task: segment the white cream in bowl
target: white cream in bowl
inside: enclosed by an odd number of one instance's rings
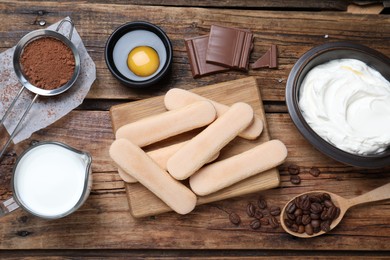
[[[379,72],[373,69],[363,62],[355,59],[337,59],[317,66],[310,70],[305,77],[300,87],[299,100],[299,107],[306,121],[317,134],[327,141],[340,149],[350,153],[362,155],[373,154],[379,153],[387,149],[390,145],[390,82],[385,79]]]

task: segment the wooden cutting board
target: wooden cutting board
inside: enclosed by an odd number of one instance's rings
[[[257,145],[270,139],[261,97],[254,76],[242,79],[236,80],[193,89],[193,92],[226,105],[231,105],[236,102],[245,102],[251,105],[258,116],[264,120],[264,129],[260,137],[256,140],[250,141],[237,137],[225,147],[222,150],[218,160],[224,159],[252,148]],[[278,170],[274,168],[242,181],[213,194],[206,196],[198,197],[197,205],[203,204],[256,192],[272,188],[279,186],[280,178]],[[114,106],[110,110],[112,124],[114,133],[120,127],[128,123],[133,122],[142,118],[160,113],[166,111],[163,101],[163,96],[151,98]],[[126,190],[129,202],[131,213],[135,218],[156,215],[162,213],[172,211],[169,207],[157,197],[142,185],[138,183],[132,184],[126,183]],[[148,151],[190,138],[201,130],[198,130],[168,139],[143,149]]]

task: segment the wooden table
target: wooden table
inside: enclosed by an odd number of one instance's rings
[[[55,140],[64,142],[79,149],[89,151],[93,157],[93,185],[91,194],[84,206],[75,213],[63,219],[47,221],[36,218],[21,210],[0,219],[0,254],[13,258],[30,256],[41,259],[55,257],[127,258],[132,257],[171,257],[276,258],[290,256],[295,258],[310,257],[327,258],[345,256],[360,258],[390,256],[390,200],[354,208],[348,212],[341,225],[328,234],[317,238],[303,240],[292,237],[279,228],[262,227],[258,230],[251,230],[245,208],[248,202],[256,201],[260,195],[273,205],[282,206],[294,195],[319,188],[331,191],[346,197],[356,196],[390,181],[389,168],[372,170],[360,169],[344,165],[325,156],[316,150],[298,133],[287,112],[284,95],[286,82],[290,70],[298,58],[312,47],[323,43],[337,41],[350,41],[364,44],[390,56],[390,18],[388,14],[353,14],[346,12],[348,1],[255,1],[215,1],[211,0],[193,1],[176,0],[170,1],[138,0],[131,5],[122,0],[100,1],[43,1],[0,1],[0,50],[3,51],[15,45],[21,37],[30,31],[42,28],[38,21],[43,21],[50,25],[67,16],[72,18],[97,68],[97,78],[83,104],[66,116],[49,127],[37,132],[30,139],[15,147],[27,146],[32,140]],[[185,216],[169,213],[142,219],[134,219],[130,214],[123,183],[108,155],[108,149],[114,137],[111,127],[109,108],[114,105],[164,94],[171,87],[190,89],[248,76],[255,76],[263,99],[271,137],[281,139],[288,147],[289,155],[286,163],[280,166],[281,184],[279,188],[197,207],[193,212]],[[109,72],[104,61],[104,48],[106,40],[115,28],[127,21],[146,20],[161,26],[172,40],[174,51],[172,75],[156,92],[140,92],[131,90],[121,85]],[[192,78],[183,38],[207,34],[212,24],[217,24],[250,29],[255,35],[255,44],[251,59],[251,63],[265,53],[271,44],[277,44],[279,48],[279,66],[278,70],[262,69],[245,73],[232,71],[196,79]],[[1,198],[6,199],[11,193],[9,186],[12,166],[16,156],[11,153],[1,162],[0,183]],[[301,185],[290,184],[287,168],[291,163],[301,167]],[[238,212],[242,219],[241,226],[234,226],[229,221],[227,212]],[[317,179],[306,172],[312,166],[320,168],[321,174]]]

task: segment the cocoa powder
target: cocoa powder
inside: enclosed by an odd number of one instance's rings
[[[43,37],[30,42],[24,49],[20,58],[20,62],[23,73],[29,82],[33,85],[41,89],[50,90],[58,88],[67,83],[71,78],[75,69],[75,60],[72,51],[69,47],[59,40],[51,37]]]

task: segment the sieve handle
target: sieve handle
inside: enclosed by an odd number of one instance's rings
[[[71,20],[65,19],[63,19],[60,23],[56,29],[57,33],[59,30],[65,22],[69,22],[71,27],[70,30],[69,35],[66,37],[70,40],[71,40],[74,28],[74,24]]]
[[[33,104],[39,95],[37,94],[36,94],[23,114],[21,118],[17,124],[11,135],[4,146],[0,153],[0,159],[8,147],[11,142],[13,138],[16,134],[21,124],[27,115]]]
[[[0,121],[0,125],[3,124],[4,124],[4,122],[8,116],[10,112],[14,106],[16,102],[22,93],[25,88],[23,86],[19,91],[15,98],[14,99],[9,107]]]
[[[0,217],[4,216],[13,211],[19,208],[19,206],[16,202],[12,196],[11,198],[10,198],[3,202],[0,202]]]

